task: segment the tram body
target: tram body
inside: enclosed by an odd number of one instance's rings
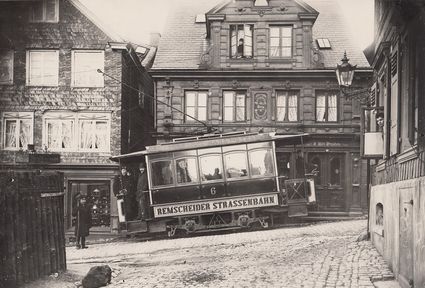
[[[192,232],[217,229],[248,227],[257,223],[263,227],[269,227],[273,222],[273,215],[287,213],[290,217],[307,216],[307,206],[315,203],[314,182],[312,178],[289,179],[278,175],[275,146],[277,141],[293,145],[299,144],[306,135],[284,135],[249,133],[235,133],[233,134],[214,134],[201,137],[181,138],[168,143],[146,147],[145,151],[114,157],[119,160],[120,158],[144,155],[147,166],[149,189],[149,199],[151,220],[141,226],[128,220],[127,230],[137,230],[137,227],[145,227],[146,232],[166,230],[171,237],[178,231]]]

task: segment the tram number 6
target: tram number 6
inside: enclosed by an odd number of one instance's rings
[[[211,195],[216,195],[216,187],[212,187],[210,190]]]

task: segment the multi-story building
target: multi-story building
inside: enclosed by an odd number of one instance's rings
[[[64,173],[65,199],[65,222],[67,228],[72,228],[73,220],[71,214],[74,196],[78,193],[87,195],[93,206],[93,230],[110,232],[118,229],[117,207],[112,191],[114,175],[118,173],[118,164],[108,159],[113,155],[140,150],[148,143],[153,121],[152,102],[146,95],[153,95],[153,82],[145,69],[152,63],[155,50],[123,42],[121,38],[113,33],[77,0],[44,0],[40,1],[0,1],[0,162],[2,169],[10,170],[34,168],[56,170]],[[99,73],[98,68],[106,74]]]
[[[425,287],[425,199],[423,190],[425,181],[424,138],[425,125],[424,121],[425,109],[424,97],[425,89],[424,79],[425,47],[425,18],[424,1],[406,0],[397,1],[375,0],[375,38],[372,65],[376,74],[376,81],[372,88],[375,98],[369,118],[370,126],[366,134],[371,136],[365,143],[365,152],[375,156],[376,160],[372,161],[372,183],[370,203],[370,232],[372,242],[388,262],[402,287]]]
[[[198,119],[220,132],[243,131],[276,132],[280,134],[311,133],[311,140],[305,144],[305,153],[286,147],[277,147],[278,166],[281,174],[293,177],[304,177],[304,169],[296,166],[318,167],[319,173],[316,178],[317,212],[323,215],[345,215],[362,213],[367,210],[366,176],[364,163],[360,156],[360,106],[358,101],[340,95],[335,69],[346,51],[351,63],[358,65],[354,86],[365,87],[368,77],[372,76],[368,63],[361,50],[354,45],[354,41],[344,20],[338,1],[328,0],[307,1],[293,0],[238,0],[221,2],[200,0],[196,1],[179,1],[179,5],[175,8],[162,35],[157,54],[151,73],[155,83],[155,95],[157,99],[155,121],[157,142],[168,141],[172,138],[208,132],[206,126],[194,119]],[[185,113],[172,109],[160,102],[169,104]]]

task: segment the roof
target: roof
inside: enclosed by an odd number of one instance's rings
[[[206,32],[206,23],[195,23],[195,19],[198,14],[206,13],[210,11],[214,11],[224,6],[222,0],[178,0],[178,5],[170,10],[174,12],[169,17],[160,41],[154,64],[152,69],[199,69],[200,60],[202,51],[207,47]],[[351,64],[356,65],[360,68],[370,67],[363,53],[361,48],[357,46],[349,28],[343,16],[341,8],[337,0],[305,0],[306,4],[302,5],[303,1],[293,0],[298,4],[304,7],[310,7],[320,13],[313,27],[313,40],[320,38],[329,38],[333,49],[321,50],[323,56],[324,68],[334,69],[341,59],[346,50]],[[313,42],[317,49],[316,41]]]
[[[244,144],[261,142],[280,141],[285,141],[289,144],[293,145],[302,143],[305,137],[309,136],[309,134],[281,135],[277,135],[274,133],[243,133],[235,134],[229,133],[231,134],[216,134],[197,137],[184,138],[176,139],[176,142],[168,142],[156,145],[146,147],[146,150],[115,156],[111,157],[111,160],[117,161],[123,159],[143,156],[145,155],[171,152],[189,150],[207,148]]]

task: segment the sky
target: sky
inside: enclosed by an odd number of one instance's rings
[[[168,13],[173,2],[178,3],[179,0],[79,0],[105,23],[126,40],[139,44],[149,44],[150,32],[162,32],[164,28]],[[373,40],[373,6],[374,0],[338,0],[357,43],[361,49],[366,48]]]

